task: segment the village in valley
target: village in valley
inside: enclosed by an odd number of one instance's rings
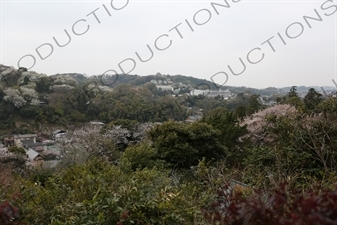
[[[73,141],[68,139],[66,130],[58,129],[49,134],[40,133],[34,134],[20,134],[2,135],[2,143],[0,143],[0,158],[16,157],[15,153],[15,149],[19,149],[25,152],[24,157],[26,161],[24,166],[28,169],[33,169],[40,168],[47,169],[54,168],[61,159],[64,158],[63,152],[64,144]],[[84,127],[80,130],[84,130],[87,132],[97,131],[103,127],[104,123],[95,121],[97,122],[90,122]]]

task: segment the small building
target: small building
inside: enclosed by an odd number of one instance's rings
[[[14,135],[14,142],[15,146],[23,148],[24,147],[22,141],[28,141],[34,143],[36,143],[36,141],[38,137],[36,134],[22,134],[24,135],[18,134],[20,135]]]
[[[4,135],[3,140],[4,145],[5,147],[9,147],[14,146],[15,142],[14,144],[14,136],[12,135]]]
[[[170,85],[156,85],[157,89],[163,91],[173,91],[173,87]]]
[[[207,97],[215,97],[219,96],[225,99],[229,99],[227,98],[231,97],[231,93],[228,89],[224,90],[221,89],[217,90],[204,90],[194,89],[189,93],[193,96],[203,95]]]
[[[19,135],[14,135],[14,139],[20,139],[21,141],[26,140],[31,140],[35,143],[36,141],[38,136],[36,135],[38,134],[17,134]]]
[[[37,133],[38,137],[37,142],[42,142],[46,140],[47,140],[51,139],[48,137],[50,136],[43,133]]]
[[[27,151],[26,154],[29,161],[26,162],[26,166],[29,167],[33,168],[37,166],[41,166],[43,161],[43,156],[37,152],[32,149],[31,149]]]
[[[23,147],[26,149],[32,149],[37,152],[42,152],[46,150],[47,150],[47,144],[42,142],[38,142],[34,143],[30,141],[22,141]]]
[[[91,129],[92,128],[97,129],[98,127],[98,129],[102,128],[105,124],[102,122],[100,122],[96,121],[98,122],[93,121],[89,123]]]
[[[43,160],[43,159],[42,155],[41,155],[37,152],[32,149],[31,149],[27,151],[26,154],[28,159],[32,161],[36,161]]]
[[[57,135],[58,137],[63,136],[58,134],[66,134],[67,132],[63,130],[58,129],[52,132],[52,136],[53,140],[56,140]]]
[[[105,124],[102,122],[90,122],[91,125],[99,126],[103,126]]]
[[[67,133],[59,133],[55,135],[54,138],[55,141],[65,141],[66,140],[65,135],[66,137]]]

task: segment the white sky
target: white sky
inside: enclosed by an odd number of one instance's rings
[[[29,68],[33,65],[32,57],[22,57],[28,54],[35,56],[36,63],[31,70],[50,75],[58,73],[85,73],[89,75],[100,75],[109,69],[122,73],[117,64],[128,58],[135,60],[135,69],[129,74],[148,75],[158,73],[174,75],[178,74],[210,80],[215,73],[224,72],[229,76],[226,85],[262,88],[272,86],[279,87],[296,85],[317,86],[334,86],[332,81],[337,75],[337,0],[291,1],[282,0],[254,1],[242,0],[236,3],[232,0],[228,0],[229,8],[214,6],[220,14],[217,15],[211,3],[226,5],[226,1],[222,0],[205,1],[181,0],[168,1],[164,0],[146,1],[139,0],[87,1],[30,1],[0,0],[1,25],[0,36],[0,64],[18,67],[19,58],[21,66]],[[247,53],[255,48],[261,48],[251,53],[250,61],[258,61],[264,52],[264,57],[261,62],[254,64],[247,63]],[[303,16],[317,17],[315,8],[323,21],[308,20],[312,28],[305,22]],[[155,48],[155,39],[164,34],[168,35],[159,39],[158,48],[167,47],[171,39],[172,43],[168,49],[160,51]],[[229,69],[228,65],[237,73],[243,70],[239,57],[246,64],[246,71],[235,77]],[[64,30],[65,28],[72,38],[67,46],[58,47],[53,38],[54,37],[62,44],[69,42]],[[126,73],[132,69],[133,64],[131,59],[121,65]],[[212,78],[216,83],[223,83],[226,79],[226,75],[220,74]],[[134,52],[146,60],[151,55],[147,45],[153,50],[154,56],[148,62],[141,62]],[[73,23],[82,19],[74,28],[77,33],[84,32],[89,24],[89,31],[82,35],[75,35],[72,30]],[[168,31],[181,23],[179,30],[184,39],[179,36],[176,30]],[[274,53],[268,44],[261,44],[274,36],[270,41],[274,48]],[[42,45],[38,50],[43,57],[51,55],[42,61],[35,50]],[[283,44],[278,35],[279,32],[287,44]],[[194,30],[190,30],[185,20],[189,21]],[[194,16],[197,23],[209,22],[203,25],[195,25]],[[100,23],[94,18],[93,10]],[[112,6],[122,9],[116,11]],[[104,9],[103,3],[111,15]],[[299,34],[297,38],[288,38]]]

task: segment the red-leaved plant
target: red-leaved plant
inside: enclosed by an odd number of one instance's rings
[[[20,218],[20,216],[19,211],[17,207],[14,206],[12,202],[8,201],[3,201],[5,202],[0,203],[0,224],[19,224],[14,222]],[[20,194],[16,194],[12,196],[12,199],[15,200],[19,195]]]
[[[262,191],[256,190],[246,197],[240,192],[229,192],[227,187],[218,191],[219,199],[213,203],[209,211],[204,210],[204,214],[209,221],[213,224],[240,225],[328,225],[337,224],[337,191],[333,190],[323,190],[319,188],[302,193],[298,190],[287,190],[287,184],[283,183],[278,188],[269,194]]]

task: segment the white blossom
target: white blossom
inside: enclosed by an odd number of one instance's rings
[[[56,85],[50,86],[50,90],[55,91],[63,90],[65,89],[67,90],[72,89],[75,87],[65,84],[59,84],[61,85]]]
[[[27,72],[23,72],[21,76],[18,80],[18,83],[19,85],[24,83],[25,76],[26,77],[30,78],[29,79],[29,84],[31,83],[35,84],[35,82],[38,82],[42,77],[46,77],[48,75],[44,74],[41,74],[34,71],[25,71]]]
[[[36,87],[36,83],[34,82],[30,82],[26,85],[20,85],[20,88],[24,87],[25,88],[34,89],[34,91]]]
[[[154,124],[149,123],[137,124],[132,130],[129,130],[120,126],[115,126],[110,129],[103,134],[100,133],[100,129],[84,128],[75,131],[67,134],[65,141],[59,142],[66,156],[77,160],[78,161],[83,161],[87,159],[91,155],[99,155],[103,156],[107,160],[111,161],[115,160],[114,154],[118,152],[127,146],[133,145],[138,143],[143,140],[147,132]]]
[[[250,116],[246,117],[244,121],[240,124],[242,126],[247,125],[247,129],[250,133],[246,136],[250,136],[252,140],[257,141],[262,140],[266,142],[270,142],[274,139],[272,139],[264,132],[264,128],[267,124],[267,122],[266,117],[270,115],[274,115],[278,117],[283,116],[290,116],[297,112],[296,108],[293,106],[286,104],[279,104],[260,111],[255,113]]]
[[[40,101],[36,99],[32,99],[30,103],[30,105],[35,106],[39,106],[40,105]]]
[[[5,101],[13,103],[15,107],[19,108],[25,105],[27,101],[21,96],[19,91],[16,89],[10,88],[6,88],[8,89],[4,90],[5,96],[3,99]]]
[[[78,85],[78,83],[75,79],[68,75],[61,75],[57,76],[53,83],[53,85],[63,85],[76,86]]]
[[[98,87],[101,91],[105,92],[109,92],[113,91],[113,89],[107,86],[102,86],[98,85]]]
[[[21,93],[21,94],[25,100],[30,101],[34,99],[37,99],[38,97],[38,96],[37,92],[33,89],[32,89],[25,87],[20,87]]]

